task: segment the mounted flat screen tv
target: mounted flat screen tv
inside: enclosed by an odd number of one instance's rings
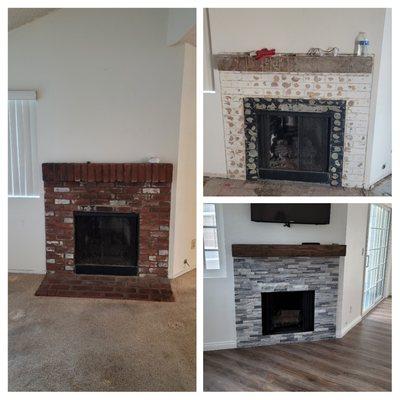
[[[294,224],[330,224],[330,216],[331,204],[251,204],[251,220],[257,222],[262,222],[283,223],[287,225]]]

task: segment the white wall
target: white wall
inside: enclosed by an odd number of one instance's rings
[[[327,225],[294,225],[290,228],[283,227],[283,224],[269,223],[259,223],[250,221],[250,204],[223,204],[223,211],[225,237],[226,265],[227,274],[226,278],[204,278],[204,335],[205,349],[227,348],[236,346],[234,295],[233,260],[231,252],[231,244],[266,244],[270,243],[281,244],[300,244],[304,242],[319,242],[323,244],[339,243],[344,245],[345,239],[347,208],[347,204],[333,204],[331,211],[331,223]]]
[[[370,149],[371,154],[370,169],[367,179],[368,184],[372,185],[392,172],[392,148],[392,139],[391,112],[391,89],[392,85],[391,74],[391,51],[392,47],[391,38],[391,10],[389,9],[386,13],[382,47],[381,59],[379,71],[374,132],[373,140]]]
[[[366,242],[368,230],[369,208],[368,204],[354,204],[348,204],[347,215],[346,239],[347,253],[344,259],[344,265],[341,271],[341,282],[339,286],[339,299],[337,319],[337,336],[342,337],[362,319],[362,308],[365,260]],[[391,294],[391,272],[392,268],[391,255],[392,250],[391,241],[389,242],[384,294],[384,298]]]
[[[174,179],[177,175],[178,145],[184,51],[184,46],[167,47],[168,9],[64,9],[48,15],[9,33],[9,89],[38,89],[37,113],[39,162],[144,162],[151,156],[159,156],[162,162],[172,162],[174,166]],[[9,200],[9,269],[39,272],[44,271],[44,251],[43,196],[35,200]],[[25,251],[26,242],[32,250]]]
[[[344,259],[344,265],[340,272],[341,281],[339,287],[339,300],[337,318],[337,334],[340,338],[350,329],[361,320],[362,310],[362,300],[365,251],[368,223],[368,216],[369,204],[348,204],[347,213],[346,241],[347,249],[346,256]]]
[[[176,277],[194,268],[196,264],[196,253],[195,248],[192,244],[196,237],[196,160],[195,156],[196,152],[196,48],[189,44],[185,44],[185,51],[182,92],[181,101],[180,124],[179,143],[179,152],[177,170],[177,187],[175,203],[175,207],[172,218],[174,225],[174,236],[171,245],[173,251],[171,263],[172,267],[170,274],[171,277]],[[189,265],[183,263],[186,258]]]
[[[204,166],[204,175],[209,176],[227,177],[227,170],[223,130],[222,109],[221,98],[219,93],[219,82],[217,72],[216,70],[216,79],[215,84],[216,92],[204,94],[203,106],[204,110],[203,118],[204,142],[203,160]]]
[[[318,47],[325,48],[336,45],[343,53],[353,53],[355,39],[359,31],[366,31],[371,43],[371,50],[375,55],[375,64],[372,90],[370,124],[368,133],[370,146],[368,150],[366,186],[370,185],[369,168],[376,170],[376,163],[380,168],[383,158],[388,165],[385,171],[389,171],[389,161],[388,144],[377,153],[372,154],[372,144],[374,139],[375,111],[381,59],[381,53],[385,16],[385,9],[306,9],[250,9],[209,9],[210,20],[211,42],[213,53],[248,51],[265,47],[274,48],[279,52],[305,52],[311,47]],[[210,113],[205,115],[204,173],[209,175],[222,174],[224,170],[220,164],[225,158],[223,143],[223,135],[221,119],[220,93],[217,86],[217,92],[212,95],[207,94],[204,98],[204,109]],[[378,141],[384,131],[383,140],[387,140],[389,134],[385,126],[391,118],[390,108],[380,109]],[[390,62],[389,58],[390,52],[385,52],[383,62],[386,67],[382,70],[384,86],[391,79],[387,77],[387,66]],[[380,95],[385,98],[385,103],[389,102],[387,87]],[[214,77],[218,81],[218,74]],[[284,34],[281,32],[284,25]]]

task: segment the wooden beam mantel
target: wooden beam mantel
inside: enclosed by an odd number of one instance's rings
[[[233,257],[246,257],[250,258],[254,257],[258,258],[271,257],[337,257],[346,255],[346,245],[340,245],[336,244],[328,245],[293,245],[271,244],[232,244],[232,253]]]
[[[247,53],[223,53],[215,56],[218,70],[223,71],[263,72],[324,73],[371,73],[373,68],[374,59],[372,56],[364,57],[356,56],[349,54],[342,54],[338,56],[311,56],[304,54],[278,54],[258,61]]]

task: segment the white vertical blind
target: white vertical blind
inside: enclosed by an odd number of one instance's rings
[[[36,119],[36,96],[35,92],[23,92],[13,91],[9,93],[8,110],[9,114],[8,127],[9,139],[8,156],[9,178],[9,188],[8,192],[10,197],[31,197],[39,195],[38,169],[37,150]]]

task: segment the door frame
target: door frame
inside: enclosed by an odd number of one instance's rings
[[[362,296],[361,303],[361,317],[363,318],[378,305],[385,299],[384,295],[384,289],[386,284],[387,274],[387,265],[389,246],[390,242],[391,232],[392,224],[391,226],[392,218],[392,208],[382,204],[368,204],[368,208],[367,225],[364,250],[363,267],[363,275],[362,279],[363,279],[362,291],[361,296]],[[363,309],[365,288],[366,261],[367,259],[367,251],[369,232],[371,209],[371,207],[373,205],[379,206],[389,210],[390,215],[389,218],[388,246],[388,250],[385,256],[385,269],[384,274],[383,289],[382,298],[374,304],[364,311]]]

